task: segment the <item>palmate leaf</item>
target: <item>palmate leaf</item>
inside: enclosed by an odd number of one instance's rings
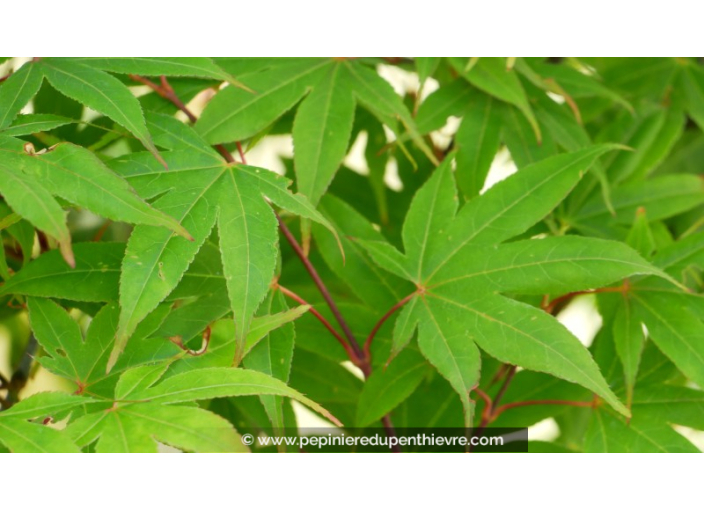
[[[674,431],[669,424],[663,421],[652,420],[647,417],[641,418],[636,415],[627,424],[623,419],[616,417],[605,411],[597,410],[592,415],[585,438],[585,452],[613,452],[624,453],[637,452],[660,453],[699,453],[699,449],[683,436]]]
[[[121,314],[116,343],[109,366],[114,363],[136,325],[175,288],[200,247],[217,223],[224,276],[237,329],[236,362],[240,362],[252,317],[268,290],[274,274],[277,252],[277,221],[265,197],[284,209],[332,228],[302,195],[289,193],[287,180],[267,170],[242,165],[225,163],[214,153],[187,153],[178,151],[164,154],[170,166],[168,172],[138,154],[115,162],[112,167],[124,176],[144,196],[162,195],[153,205],[180,221],[192,234],[194,242],[172,236],[150,227],[136,228],[128,242],[120,285]]]
[[[135,341],[120,363],[114,369],[111,374],[106,374],[106,366],[116,333],[119,308],[114,304],[105,305],[94,318],[84,339],[77,324],[65,310],[51,300],[31,297],[28,301],[31,325],[37,339],[48,355],[39,360],[48,370],[74,383],[78,393],[108,397],[112,397],[114,387],[120,374],[129,368],[156,361],[170,358],[181,352],[176,346],[166,341],[148,341],[144,339],[156,330],[168,312],[168,307],[164,306],[156,310],[142,322],[133,336]]]
[[[635,274],[650,274],[670,278],[624,244],[568,237],[540,239],[497,245],[541,220],[574,186],[599,156],[613,148],[608,146],[598,146],[551,158],[526,168],[496,185],[483,195],[470,201],[457,213],[456,191],[449,160],[439,167],[414,198],[403,227],[404,254],[384,242],[359,241],[382,267],[415,283],[418,290],[399,315],[395,328],[393,353],[397,353],[406,345],[417,325],[419,347],[428,360],[448,379],[463,401],[468,422],[471,408],[468,392],[478,383],[480,356],[476,344],[497,359],[533,370],[544,371],[592,390],[623,414],[629,413],[608,386],[588,352],[567,329],[543,311],[498,295],[497,291],[537,294],[563,293],[599,287]]]
[[[0,443],[4,444],[11,452],[22,453],[76,453],[80,450],[67,436],[60,431],[30,420],[61,416],[79,406],[91,403],[92,399],[56,392],[47,392],[33,395],[23,400],[9,409],[4,410],[0,415]]]
[[[262,373],[250,370],[230,368],[208,368],[193,370],[173,376],[155,384],[157,377],[152,377],[136,391],[129,392],[129,402],[116,401],[108,411],[102,410],[87,414],[71,422],[66,429],[66,434],[82,448],[96,441],[97,452],[154,452],[158,449],[155,439],[169,445],[189,451],[204,452],[236,452],[249,451],[242,442],[238,433],[228,421],[206,410],[190,406],[171,405],[195,400],[250,395],[276,395],[296,399],[338,424],[337,420],[324,409],[280,381]],[[158,373],[158,369],[151,371],[145,367],[123,373],[117,387],[125,387],[127,379],[133,388],[135,380],[143,381],[147,373]]]
[[[40,394],[25,401],[0,417],[0,441],[17,451],[77,451],[74,442],[81,448],[99,439],[95,449],[100,452],[153,452],[157,447],[155,440],[189,451],[214,451],[231,452],[248,451],[230,423],[206,410],[190,406],[170,405],[214,398],[253,395],[294,398],[339,425],[337,419],[317,404],[274,377],[250,370],[226,368],[201,368],[185,365],[186,370],[173,374],[168,370],[183,361],[181,351],[168,341],[144,339],[159,326],[169,308],[162,307],[142,322],[127,350],[111,373],[106,376],[105,369],[117,327],[119,309],[114,305],[107,305],[93,318],[84,341],[77,325],[62,308],[49,300],[32,298],[29,302],[30,317],[35,334],[48,355],[40,358],[40,362],[53,372],[75,383],[78,387],[77,394]],[[44,434],[36,425],[23,420],[50,416],[61,419],[76,407],[81,409],[71,417],[65,435],[54,431]],[[272,366],[271,373],[282,375],[278,367]],[[3,427],[12,427],[5,435]],[[53,446],[47,444],[52,439]]]
[[[229,86],[213,97],[195,127],[208,143],[222,143],[251,138],[276,120],[305,96],[296,114],[293,127],[294,159],[298,190],[315,205],[325,192],[346,154],[354,119],[355,104],[359,102],[400,137],[399,122],[418,146],[422,149],[432,162],[436,158],[416,129],[414,120],[401,99],[387,82],[359,62],[330,59],[305,59],[290,61],[271,61],[271,65],[265,65],[267,58],[261,64],[264,70],[242,75],[242,81],[257,93],[253,95]]]
[[[124,180],[108,169],[96,156],[86,149],[67,143],[59,144],[44,154],[32,154],[23,149],[23,141],[10,137],[0,136],[0,172],[3,178],[0,184],[0,190],[11,207],[41,230],[53,236],[59,241],[62,253],[70,265],[74,264],[70,243],[70,235],[65,223],[65,212],[52,196],[53,194],[106,217],[115,220],[166,227],[181,235],[189,237],[188,233],[177,221],[152,207],[141,199]]]
[[[186,451],[201,452],[249,452],[240,436],[228,421],[204,409],[179,406],[164,406],[146,403],[139,403],[119,407],[110,411],[86,415],[69,426],[67,432],[81,447],[91,443],[97,439],[96,451],[100,453],[156,453],[158,449],[157,440],[163,443]]]
[[[36,423],[32,423],[22,419],[8,417],[0,416],[0,440],[11,452],[18,453],[78,453],[80,449],[66,435],[59,431]]]

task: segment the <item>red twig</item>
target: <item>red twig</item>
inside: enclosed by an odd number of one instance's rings
[[[284,294],[300,304],[310,306],[308,311],[318,319],[323,325],[337,340],[341,344],[351,361],[356,362],[355,365],[357,365],[359,361],[356,355],[347,342],[321,314],[309,303],[292,291],[282,286],[277,284],[276,288]]]
[[[391,317],[394,313],[414,297],[417,294],[414,292],[404,298],[393,306],[376,324],[370,333],[365,342],[363,349],[363,353],[367,361],[371,364],[371,344],[378,331],[383,325],[387,319]]]
[[[387,437],[392,438],[397,437],[396,433],[395,428],[391,420],[390,415],[386,414],[382,419],[382,423],[384,427]],[[401,453],[400,445],[394,444],[391,448],[393,453]]]
[[[368,376],[371,371],[371,368],[366,361],[364,354],[352,332],[339,310],[328,290],[316,270],[291,232],[285,224],[277,214],[280,229],[298,257],[301,261],[336,319],[347,339],[349,345],[355,354],[355,358],[362,364],[358,367]]]
[[[228,163],[234,163],[236,162],[232,155],[223,145],[220,144],[215,146],[216,150],[221,154]]]
[[[558,308],[566,302],[568,302],[575,297],[582,295],[618,292],[622,293],[630,291],[630,285],[628,280],[625,280],[622,286],[616,287],[606,287],[592,290],[573,292],[564,295],[556,298],[546,304],[542,305],[543,310],[551,314],[558,310]]]
[[[502,405],[495,409],[495,410],[492,414],[492,421],[493,421],[506,410],[518,407],[537,405],[564,405],[578,407],[596,407],[596,399],[588,402],[580,401],[558,400],[530,400],[528,401],[514,402]]]
[[[493,400],[492,407],[495,408],[498,404],[502,398],[511,382],[516,372],[517,366],[513,365],[508,368],[506,376],[499,390]]]
[[[245,156],[241,143],[238,141],[237,140],[236,144],[242,163],[246,165],[247,164]]]
[[[92,240],[93,242],[97,242],[101,240],[103,236],[106,232],[109,227],[112,223],[112,221],[108,219],[103,224],[99,229],[94,236]]]

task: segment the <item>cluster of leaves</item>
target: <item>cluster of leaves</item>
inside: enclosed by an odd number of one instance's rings
[[[387,58],[383,59],[34,58],[0,82],[0,279],[0,318],[10,340],[10,370],[0,379],[0,444],[12,451],[156,451],[159,442],[187,451],[247,451],[238,434],[296,429],[294,399],[341,427],[386,427],[525,427],[553,417],[561,430],[554,442],[530,442],[535,451],[698,451],[673,425],[704,430],[704,189],[698,164],[704,154],[704,67],[694,59]],[[584,294],[596,304],[603,325],[588,349],[556,317],[568,304]],[[251,150],[276,134],[293,136],[294,158],[282,158],[287,177],[245,163]],[[64,379],[63,390],[22,396],[38,365]],[[518,171],[485,190],[492,164],[501,151],[508,152]],[[382,76],[387,72],[416,73],[419,89],[398,94]],[[363,145],[364,171],[349,169],[346,158],[355,140]],[[446,144],[439,136],[452,118],[459,126]],[[187,105],[207,102],[199,117]]]

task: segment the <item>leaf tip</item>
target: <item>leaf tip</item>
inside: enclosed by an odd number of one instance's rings
[[[63,258],[69,266],[74,270],[76,266],[75,258],[70,240],[67,241],[60,241],[59,246],[60,252]]]

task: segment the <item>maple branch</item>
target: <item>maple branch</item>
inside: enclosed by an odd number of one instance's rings
[[[370,333],[365,342],[363,349],[363,353],[367,361],[371,364],[371,345],[375,336],[384,323],[389,318],[399,309],[403,306],[415,296],[417,292],[414,292],[404,298],[393,306],[376,324]]]
[[[112,220],[107,219],[103,224],[98,230],[92,239],[92,242],[99,242],[102,238],[111,224],[112,224]]]
[[[300,304],[309,306],[310,307],[308,311],[316,317],[323,325],[337,340],[345,350],[351,361],[357,365],[358,361],[356,362],[357,357],[356,353],[352,350],[347,342],[321,314],[309,303],[292,291],[278,284],[274,287],[285,295],[296,301]]]
[[[502,385],[493,400],[492,405],[492,409],[496,407],[504,395],[513,378],[515,374],[517,369],[517,365],[511,365],[508,369],[508,371]]]
[[[359,367],[367,377],[371,372],[371,368],[364,356],[364,354],[352,332],[324,283],[302,248],[288,228],[277,213],[275,213],[279,223],[279,227],[296,254],[303,264],[334,316],[343,331],[351,349],[355,353],[355,357],[360,363]]]
[[[236,141],[236,145],[242,162],[243,164],[247,164],[245,156],[241,143],[238,141]]]
[[[484,391],[477,387],[472,390],[485,402],[485,406],[482,412],[482,422],[478,428],[480,429],[487,424],[490,418],[492,410],[492,399]]]
[[[381,420],[385,430],[387,437],[392,438],[396,438],[397,436],[395,429],[390,417],[390,414],[386,414],[388,415],[383,416]],[[393,453],[401,453],[401,449],[399,445],[395,442],[396,443],[392,445],[391,449]]]
[[[547,399],[549,400],[532,400],[508,403],[496,408],[492,415],[492,421],[493,421],[506,410],[518,407],[537,405],[564,405],[578,407],[596,407],[596,399],[588,402],[582,401],[558,400]]]
[[[219,144],[214,146],[217,151],[221,154],[228,163],[234,163],[235,161],[234,157],[232,155],[223,145]]]
[[[622,293],[630,291],[630,285],[628,280],[624,280],[624,282],[621,286],[615,287],[606,287],[597,289],[582,291],[572,292],[556,298],[542,305],[543,310],[548,313],[553,314],[557,312],[560,306],[577,296],[602,293],[609,293],[618,292]]]

